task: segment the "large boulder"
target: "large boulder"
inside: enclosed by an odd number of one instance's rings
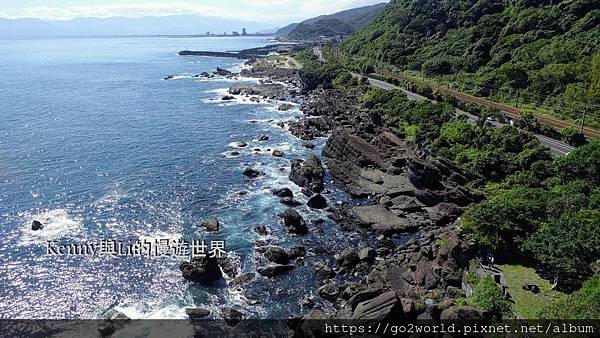
[[[224,76],[228,76],[233,74],[232,72],[225,69],[223,69],[219,67],[218,66],[215,72],[218,75]]]
[[[243,175],[249,178],[256,178],[262,175],[264,175],[264,173],[255,169],[248,167],[243,171]]]
[[[359,291],[352,295],[348,301],[348,303],[351,307],[353,311],[359,303],[366,301],[367,301],[376,297],[380,296],[383,292],[383,290],[379,288],[367,288],[369,289]]]
[[[40,221],[36,220],[33,220],[31,227],[31,228],[33,231],[37,231],[43,229],[44,226],[43,225]]]
[[[456,322],[465,323],[474,323],[483,321],[483,315],[477,310],[471,307],[467,306],[453,306],[444,310],[443,310],[440,316],[440,321],[444,321],[456,323]]]
[[[283,103],[278,107],[278,111],[287,111],[293,108],[293,105],[289,103]]]
[[[351,269],[355,267],[359,262],[360,264],[360,259],[357,253],[351,248],[346,248],[348,249],[343,250],[340,254],[336,255],[336,261],[339,266],[345,269]]]
[[[350,214],[358,225],[382,232],[388,233],[411,232],[417,230],[418,224],[411,218],[398,216],[393,213],[384,206],[377,204],[379,205],[365,206],[360,206],[354,207],[350,210]]]
[[[212,217],[205,220],[200,225],[208,231],[213,232],[220,230],[220,222],[216,217]]]
[[[274,195],[282,198],[286,197],[290,197],[293,198],[294,196],[293,192],[288,188],[282,188],[280,189],[273,189],[272,192]]]
[[[298,201],[297,201],[292,197],[284,197],[280,199],[280,203],[281,203],[290,207],[297,207],[301,205],[302,205],[302,203]]]
[[[339,289],[336,284],[332,281],[328,281],[328,282],[319,288],[318,291],[319,294],[322,298],[332,302],[336,300],[338,297],[339,293]]]
[[[296,211],[288,207],[281,215],[284,220],[284,224],[290,233],[299,234],[304,234],[308,233],[308,229],[306,225],[305,221],[300,214]]]
[[[377,255],[377,253],[375,249],[368,247],[364,247],[359,250],[358,255],[359,259],[363,262],[373,262]]]
[[[271,246],[267,248],[264,254],[267,259],[271,262],[279,264],[286,264],[289,262],[290,258],[287,252],[283,249],[279,247],[273,246]]]
[[[262,275],[270,278],[279,276],[290,271],[294,269],[294,265],[290,265],[274,264],[276,265],[271,265],[257,268],[257,272]]]
[[[267,135],[262,134],[260,135],[255,139],[258,141],[266,141],[270,139],[271,138]]]
[[[202,284],[210,284],[222,278],[222,272],[219,266],[216,258],[207,256],[205,257],[200,257],[192,259],[190,262],[182,262],[180,266],[180,270],[182,273],[182,277],[188,280]]]
[[[207,309],[199,308],[186,308],[185,311],[189,318],[190,319],[197,319],[204,318],[210,315],[211,311]]]
[[[251,272],[252,273],[245,273],[241,274],[233,279],[229,282],[229,286],[232,287],[240,286],[244,284],[246,284],[253,280],[255,276],[255,273]]]
[[[243,320],[243,314],[239,311],[229,307],[227,307],[222,310],[222,315],[225,322],[230,326],[235,326],[240,322]]]
[[[327,207],[327,200],[320,194],[313,194],[309,199],[306,205],[310,207],[310,208],[319,209],[323,209]]]
[[[322,117],[318,117],[314,118],[306,118],[299,121],[290,123],[289,129],[292,134],[293,135],[303,140],[308,141],[313,140],[318,137],[323,137],[334,127],[334,123],[329,119]]]
[[[336,273],[329,267],[323,263],[319,262],[315,262],[313,265],[313,270],[316,276],[321,278],[322,279],[327,279],[335,277]]]
[[[291,170],[289,175],[289,179],[300,187],[305,187],[311,191],[317,193],[321,192],[323,189],[323,179],[325,172],[320,159],[315,155],[311,153],[305,162],[299,159],[295,159],[291,161]]]
[[[354,320],[379,321],[400,317],[402,314],[402,305],[395,291],[390,291],[374,298],[360,303],[357,305],[353,313],[352,318]]]

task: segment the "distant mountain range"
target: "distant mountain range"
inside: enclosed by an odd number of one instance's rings
[[[313,39],[322,36],[350,35],[367,25],[383,12],[387,3],[379,4],[351,9],[328,15],[324,15],[306,20],[299,23],[294,23],[281,28],[275,32],[275,35],[292,39]]]
[[[206,17],[190,15],[176,16],[130,18],[122,17],[100,18],[86,17],[63,21],[48,21],[37,19],[0,19],[0,36],[7,37],[60,36],[102,36],[125,35],[200,35],[209,32],[217,34],[227,32],[230,36],[234,30],[240,32],[244,27],[249,32],[265,31],[272,27],[268,24],[264,23],[240,21],[239,19],[233,19],[217,17]]]

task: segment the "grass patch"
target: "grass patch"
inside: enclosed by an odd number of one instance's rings
[[[512,308],[519,318],[526,319],[537,319],[539,311],[550,302],[563,296],[564,294],[551,289],[552,283],[539,276],[534,269],[520,265],[505,264],[496,266],[503,271],[506,285],[512,301],[514,302]],[[521,287],[525,284],[533,284],[539,286],[540,290],[538,294],[525,290]]]

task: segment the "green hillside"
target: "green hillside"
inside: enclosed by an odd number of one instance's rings
[[[531,103],[539,107],[552,107],[555,115],[572,120],[580,119],[582,110],[587,109],[589,126],[600,127],[600,1],[590,0],[392,0],[382,15],[345,42],[341,48],[344,54],[361,63],[372,63],[390,66],[399,71],[418,71],[477,94],[512,101],[518,96],[523,102]]]
[[[387,3],[373,5],[350,9],[328,15],[324,15],[306,20],[300,23],[293,23],[278,30],[274,35],[281,36],[286,36],[291,39],[312,39],[317,38],[322,35],[326,36],[345,35],[351,34],[364,27],[381,14]]]

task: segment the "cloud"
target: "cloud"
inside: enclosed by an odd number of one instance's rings
[[[67,20],[79,17],[93,17],[104,18],[117,16],[134,18],[148,16],[194,15],[227,17],[233,16],[231,11],[224,11],[218,7],[184,3],[133,3],[129,4],[99,5],[64,6],[58,7],[41,6],[24,8],[18,17],[23,17],[36,18],[48,20]]]
[[[244,0],[221,0],[217,6],[214,1],[212,5],[186,2],[146,2],[119,4],[95,5],[45,6],[26,7],[10,18],[36,18],[46,20],[68,20],[79,17],[96,17],[100,18],[115,17],[126,17],[133,18],[149,16],[197,15],[202,16],[234,18],[245,20],[282,23],[299,20],[325,14],[330,14],[345,9],[378,3],[385,0]],[[0,11],[0,16],[9,17]]]

